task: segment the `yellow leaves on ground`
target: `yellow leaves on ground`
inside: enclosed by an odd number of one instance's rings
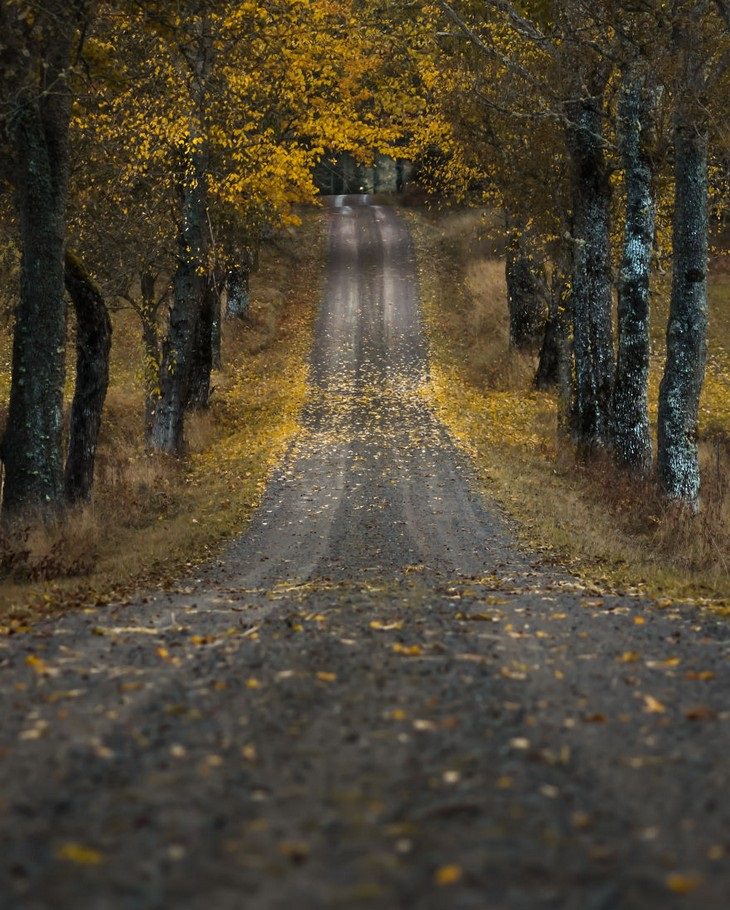
[[[316,677],[319,681],[327,683],[331,683],[336,681],[337,677],[335,673],[324,671],[320,671],[316,673]]]
[[[463,879],[463,870],[458,864],[449,864],[440,867],[436,870],[435,877],[436,884],[440,886],[447,886],[457,884]]]
[[[527,393],[519,391],[498,391],[486,389],[477,389],[464,383],[459,369],[438,361],[431,363],[431,384],[424,391],[427,400],[463,446],[470,450],[475,441],[480,446],[510,446],[539,448],[545,437],[535,429],[550,415],[555,413],[555,403],[548,395],[541,393]]]
[[[252,690],[261,689],[261,683],[256,677],[251,677],[246,680],[246,688]]]
[[[386,718],[397,721],[403,721],[407,719],[407,715],[406,711],[400,708],[395,708],[386,713]]]
[[[393,652],[405,656],[419,656],[423,654],[423,647],[417,644],[411,645],[406,645],[399,642],[393,645],[392,648]]]
[[[702,883],[702,879],[699,875],[693,874],[684,874],[675,872],[669,874],[666,879],[667,888],[672,892],[678,894],[689,894],[695,891]]]
[[[100,866],[104,861],[103,854],[97,850],[76,842],[67,842],[59,847],[56,852],[57,859],[83,866]]]
[[[643,695],[644,709],[647,713],[665,713],[667,710],[666,706],[653,696],[649,695]]]
[[[26,665],[30,666],[39,675],[47,675],[49,671],[49,667],[42,658],[34,654],[31,654],[26,657],[25,661]]]
[[[402,629],[403,625],[403,621],[384,622],[379,620],[374,620],[369,623],[369,627],[374,630],[381,631],[393,631]]]

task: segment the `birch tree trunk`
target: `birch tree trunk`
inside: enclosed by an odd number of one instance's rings
[[[648,474],[652,465],[652,450],[648,412],[648,385],[650,346],[649,316],[651,265],[656,209],[653,168],[649,145],[652,133],[658,92],[637,74],[627,74],[619,103],[618,124],[621,152],[625,174],[626,210],[622,260],[618,291],[618,354],[612,406],[612,442],[614,454],[618,463],[639,474]]]
[[[698,449],[698,414],[707,356],[708,304],[707,297],[708,240],[708,128],[689,106],[681,106],[676,115],[674,129],[675,173],[675,203],[673,227],[673,279],[667,334],[667,359],[660,388],[658,434],[658,475],[663,490],[670,499],[682,501],[695,510],[699,502],[700,480]]]

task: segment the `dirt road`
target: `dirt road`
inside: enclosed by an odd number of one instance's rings
[[[726,907],[730,886],[728,625],[690,607],[664,607],[601,595],[517,547],[497,510],[477,494],[467,462],[426,407],[421,392],[429,368],[418,308],[418,283],[408,230],[394,211],[361,197],[338,197],[331,206],[330,271],[313,354],[312,393],[300,440],[273,480],[249,531],[218,561],[173,591],[101,611],[77,613],[0,643],[0,908],[65,910],[397,908],[609,910]]]

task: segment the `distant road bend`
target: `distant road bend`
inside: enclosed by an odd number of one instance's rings
[[[312,354],[311,391],[298,441],[272,480],[249,529],[216,561],[174,590],[90,613],[75,613],[0,642],[0,910],[321,910],[539,910],[725,910],[730,887],[728,624],[688,606],[660,610],[642,600],[601,595],[517,546],[498,509],[477,491],[469,464],[424,402],[429,363],[420,314],[417,270],[408,228],[396,210],[361,195],[330,199],[329,271]]]

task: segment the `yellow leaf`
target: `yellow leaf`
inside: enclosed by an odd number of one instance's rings
[[[622,663],[632,663],[636,662],[640,660],[640,656],[638,652],[634,651],[625,651],[616,659]]]
[[[37,674],[42,675],[48,672],[48,665],[41,658],[34,654],[30,654],[25,659],[26,664],[34,669]]]
[[[421,646],[417,644],[409,646],[399,643],[395,643],[392,650],[396,653],[407,656],[417,656],[422,655],[423,651]]]
[[[440,886],[446,886],[458,883],[463,878],[463,869],[458,865],[452,864],[442,866],[436,871],[435,878],[436,883]]]
[[[99,866],[104,860],[103,855],[97,850],[85,846],[75,842],[67,842],[57,849],[57,857],[62,860],[85,866]]]
[[[261,682],[257,679],[252,677],[247,679],[246,684],[246,688],[251,689],[257,689],[261,687]]]
[[[336,681],[337,675],[334,673],[324,671],[320,671],[316,673],[317,679],[323,682],[330,683]]]
[[[400,630],[403,626],[403,621],[395,621],[388,624],[378,620],[374,620],[369,623],[371,629],[382,631]]]
[[[665,713],[667,709],[659,700],[650,695],[643,695],[646,713]]]
[[[701,877],[695,874],[670,873],[666,879],[667,888],[674,893],[681,894],[688,894],[693,892],[699,887],[702,882]]]

